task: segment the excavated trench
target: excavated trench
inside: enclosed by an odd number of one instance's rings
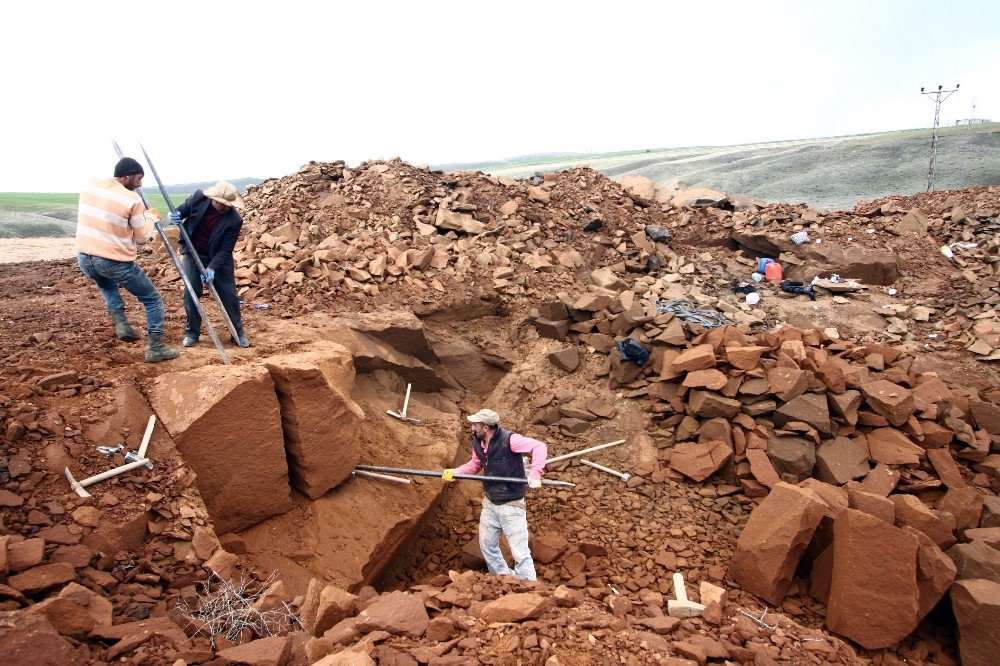
[[[160,375],[142,386],[144,396],[135,391],[119,397],[119,414],[135,413],[136,430],[150,410],[155,413],[187,467],[195,473],[194,482],[220,543],[259,572],[277,572],[291,594],[304,593],[312,577],[354,592],[367,584],[382,588],[398,583],[396,572],[410,567],[409,555],[442,497],[443,485],[434,479],[414,477],[408,485],[351,476],[356,464],[439,470],[454,465],[466,440],[458,401],[487,394],[513,364],[503,349],[483,350],[449,331],[449,324],[439,324],[437,333],[430,334],[410,312],[399,312],[318,319],[312,326],[288,323],[286,353],[264,356],[253,363],[236,366],[207,365]],[[400,409],[408,382],[414,388],[407,412],[419,415],[420,425],[410,425],[385,414]]]

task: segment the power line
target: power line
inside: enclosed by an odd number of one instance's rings
[[[885,0],[887,6],[889,10],[890,17],[892,20],[896,29],[900,44],[910,66],[915,81],[917,78],[917,72],[912,58],[910,55],[905,41],[891,5],[890,0]]]
[[[935,111],[930,152],[928,173],[927,192],[931,192],[933,188],[935,173],[938,131],[940,120],[940,109],[943,102],[954,93],[958,91],[960,84],[956,84],[956,89],[944,90],[940,84],[935,92],[925,92],[925,88],[921,87],[920,92],[935,101]]]

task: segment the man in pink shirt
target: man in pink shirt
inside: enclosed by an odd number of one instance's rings
[[[473,452],[469,461],[458,468],[444,470],[443,479],[453,481],[453,474],[475,474],[482,469],[485,476],[525,478],[525,483],[495,482],[483,482],[485,493],[479,528],[480,548],[491,575],[510,575],[536,581],[536,574],[528,542],[525,495],[527,487],[540,488],[542,476],[547,457],[547,447],[543,442],[511,432],[499,426],[499,415],[491,409],[483,409],[467,418],[471,423]],[[514,561],[513,572],[502,555],[499,545],[501,533],[506,536]],[[525,474],[523,456],[531,454],[530,473]]]

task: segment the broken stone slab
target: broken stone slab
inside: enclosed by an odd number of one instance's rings
[[[984,504],[983,495],[972,487],[952,487],[937,501],[936,506],[938,510],[952,514],[955,519],[957,531],[978,527]]]
[[[809,393],[797,397],[787,402],[774,412],[774,422],[777,427],[782,427],[792,422],[802,422],[812,426],[822,435],[829,435],[833,434],[826,395]]]
[[[946,553],[954,563],[957,569],[957,578],[961,580],[968,579],[986,579],[1000,584],[1000,552],[982,541],[973,541],[968,543],[957,544],[948,549]]]
[[[800,437],[786,436],[777,436],[768,439],[766,453],[772,464],[779,475],[787,474],[795,478],[797,483],[811,476],[816,462],[816,444],[811,440]]]
[[[251,666],[283,666],[291,660],[292,640],[290,636],[272,636],[251,641],[219,651],[218,656],[230,663]]]
[[[878,428],[869,432],[866,437],[871,459],[877,462],[896,465],[915,466],[919,464],[921,458],[925,453],[924,449],[911,441],[908,437],[901,432],[892,428]]]
[[[76,666],[82,662],[70,643],[58,633],[44,616],[27,614],[22,611],[0,611],[0,654],[4,663],[11,666]]]
[[[342,346],[326,342],[320,347],[315,346],[309,351],[266,358],[265,365],[273,379],[279,406],[291,484],[312,499],[319,497],[349,477],[360,459],[360,429],[365,417],[364,412],[350,397],[353,386],[353,360],[349,351]]]
[[[746,590],[765,600],[773,606],[781,604],[792,582],[795,570],[826,511],[826,504],[811,490],[779,482],[761,503],[754,509],[738,539],[731,570],[734,579]]]
[[[551,352],[548,356],[549,361],[558,368],[568,373],[572,373],[579,367],[581,359],[579,350],[575,347],[568,347],[555,352]]]
[[[841,511],[834,521],[833,564],[826,622],[830,630],[849,638],[868,649],[880,649],[894,645],[911,633],[919,622],[917,555],[918,538],[871,515],[852,509]]]
[[[33,596],[69,582],[76,580],[77,576],[75,569],[72,564],[64,562],[50,564],[45,564],[28,569],[24,572],[8,577],[6,584],[27,596]]]
[[[919,498],[909,494],[896,494],[889,496],[895,506],[895,524],[900,527],[910,527],[925,534],[941,549],[945,549],[954,544],[956,540],[952,529],[932,512]]]
[[[163,374],[153,380],[147,391],[152,406],[187,463],[196,474],[196,483],[218,533],[239,531],[292,508],[280,409],[273,379],[265,366],[215,366]]]
[[[819,480],[836,485],[842,485],[852,480],[861,479],[868,475],[871,470],[868,449],[863,443],[844,437],[838,437],[822,443],[816,450],[816,476]]]
[[[503,623],[518,622],[538,618],[550,608],[555,605],[555,601],[550,597],[533,592],[506,594],[497,599],[486,604],[479,613],[479,617],[487,623]]]
[[[982,579],[958,580],[950,589],[952,608],[957,622],[959,650],[962,664],[966,666],[988,666],[996,663],[997,655],[1000,655],[1000,632],[996,631],[1000,623],[1000,583]]]
[[[415,594],[399,591],[382,594],[374,603],[365,608],[358,616],[357,630],[363,633],[374,631],[385,631],[393,635],[400,635],[416,639],[426,632],[430,620],[421,597]]]
[[[915,411],[915,405],[912,391],[906,388],[885,380],[879,380],[862,385],[861,389],[867,403],[877,413],[887,418],[893,426],[902,426]]]
[[[670,458],[670,467],[697,482],[703,481],[716,472],[729,460],[733,452],[731,447],[724,442],[716,440],[704,442],[681,442],[675,445]]]

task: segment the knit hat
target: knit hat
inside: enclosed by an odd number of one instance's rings
[[[114,177],[124,177],[139,174],[144,175],[144,170],[138,161],[130,157],[122,157],[117,163],[114,170]]]

